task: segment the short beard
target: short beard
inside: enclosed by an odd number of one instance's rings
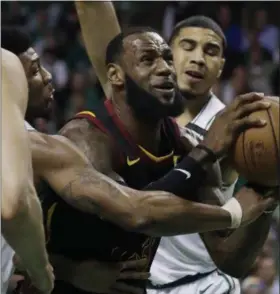
[[[142,121],[149,123],[155,123],[165,117],[171,116],[172,117],[176,117],[183,112],[183,99],[178,90],[175,88],[175,95],[174,102],[170,105],[165,105],[158,100],[158,98],[148,92],[139,86],[126,74],[125,80],[126,80],[125,86],[126,92],[126,102],[131,108],[136,118]]]

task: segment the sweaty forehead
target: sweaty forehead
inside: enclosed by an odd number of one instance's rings
[[[146,32],[148,33],[144,33],[134,34],[129,36],[125,38],[123,46],[125,51],[127,50],[138,51],[151,50],[162,51],[168,49],[169,49],[169,47],[165,40],[159,35],[157,33],[151,32]]]
[[[220,44],[218,45],[222,45],[223,40],[222,39],[219,35],[212,30],[211,29],[196,27],[186,27],[181,29],[176,39],[179,42],[185,39],[191,40],[195,41],[199,43],[203,43],[214,42]]]

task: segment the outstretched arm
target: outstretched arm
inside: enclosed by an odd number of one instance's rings
[[[120,28],[112,1],[75,1],[76,8],[81,27],[81,29],[87,53],[96,72],[98,78],[107,97],[110,97],[110,89],[107,78],[107,71],[105,63],[106,49],[108,44],[116,35],[120,33]]]
[[[67,202],[77,208],[89,213],[94,213],[122,227],[127,230],[135,231],[158,236],[197,232],[230,227],[231,223],[231,218],[228,212],[216,206],[206,205],[188,201],[166,192],[158,191],[148,191],[144,192],[135,190],[122,186],[106,176],[100,173],[93,167],[82,153],[69,142],[66,138],[58,136],[49,136],[34,132],[29,133],[32,145],[32,154],[34,169],[37,175],[43,177],[60,196]]]
[[[106,176],[111,173],[110,153],[108,149],[108,144],[104,144],[104,135],[96,129],[92,128],[86,120],[75,120],[66,125],[61,132],[77,144],[95,166],[95,169],[84,156],[65,138],[40,135],[45,143],[37,141],[32,143],[32,154],[35,168],[63,198],[72,205],[87,212],[94,213],[128,230],[134,231],[156,236],[173,235],[214,230],[227,228],[231,226],[231,216],[229,212],[219,207],[185,200],[167,192],[153,191],[138,191],[122,186]],[[33,132],[30,136],[36,136]],[[103,174],[96,171],[101,170]]]

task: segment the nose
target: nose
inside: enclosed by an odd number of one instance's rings
[[[52,82],[52,74],[44,68],[42,68],[43,81],[45,85],[53,83]]]
[[[158,59],[157,69],[156,71],[157,75],[164,76],[169,76],[172,72],[173,74],[174,70],[173,65],[171,65],[164,60],[165,59],[160,59],[159,61]]]
[[[204,53],[202,48],[197,47],[193,52],[191,60],[191,63],[194,64],[199,65],[197,66],[202,67],[206,64],[205,62],[205,58]]]

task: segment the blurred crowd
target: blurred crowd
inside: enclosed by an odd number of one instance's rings
[[[263,92],[267,95],[280,95],[279,56],[279,49],[280,29],[279,20],[280,2],[185,2],[136,2],[123,1],[114,3],[122,27],[140,25],[150,26],[160,31],[167,40],[175,24],[179,21],[194,14],[201,14],[209,16],[216,20],[221,26],[227,38],[228,47],[225,53],[226,63],[221,81],[214,86],[213,90],[224,103],[228,104],[239,94],[251,91]],[[39,2],[11,1],[2,3],[2,24],[11,24],[20,26],[30,33],[36,50],[41,57],[41,61],[44,65],[53,75],[53,82],[56,90],[55,97],[56,101],[52,120],[48,123],[43,119],[37,119],[34,126],[42,132],[54,133],[70,118],[76,113],[91,106],[96,100],[105,98],[103,92],[86,54],[73,2]],[[279,278],[278,271],[279,259],[278,250],[279,216],[275,215],[275,220],[267,241],[250,274],[242,283],[243,294],[279,294]]]

